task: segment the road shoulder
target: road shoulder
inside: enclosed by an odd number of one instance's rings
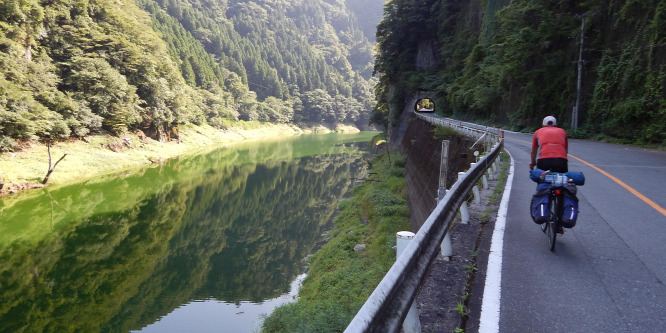
[[[478,330],[480,311],[485,281],[485,276],[491,239],[505,182],[495,180],[489,182],[489,189],[480,191],[481,199],[479,204],[472,203],[468,206],[470,218],[469,224],[461,224],[460,217],[456,218],[453,223],[450,231],[453,256],[447,261],[440,257],[435,260],[431,266],[427,277],[416,300],[423,332],[472,332]],[[502,170],[508,169],[503,165]]]

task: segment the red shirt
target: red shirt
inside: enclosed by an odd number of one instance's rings
[[[546,126],[535,131],[532,144],[532,147],[539,148],[537,155],[537,159],[548,158],[562,158],[567,159],[568,140],[566,132],[562,128],[551,126]]]

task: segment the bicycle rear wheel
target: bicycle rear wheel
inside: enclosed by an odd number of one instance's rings
[[[550,216],[549,221],[544,224],[547,224],[546,229],[546,233],[548,237],[549,243],[549,247],[550,251],[554,251],[556,241],[558,226],[557,220],[558,216],[558,200],[556,196],[550,203]]]
[[[555,222],[554,221],[550,221],[546,223],[548,224],[548,225],[546,233],[548,237],[549,243],[549,247],[550,251],[554,251],[555,246],[556,242],[557,232],[557,227]]]

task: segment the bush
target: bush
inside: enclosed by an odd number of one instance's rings
[[[1,138],[0,139],[0,152],[9,152],[14,151],[17,145],[16,141],[11,138],[7,137],[3,137]]]
[[[439,126],[435,126],[432,131],[433,135],[433,139],[437,141],[445,140],[449,140],[453,137],[455,137],[461,135],[457,133],[453,128],[449,127]]]

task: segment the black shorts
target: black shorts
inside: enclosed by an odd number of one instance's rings
[[[550,170],[550,171],[563,173],[568,172],[568,160],[563,158],[544,158],[537,160],[537,168],[544,170]]]

